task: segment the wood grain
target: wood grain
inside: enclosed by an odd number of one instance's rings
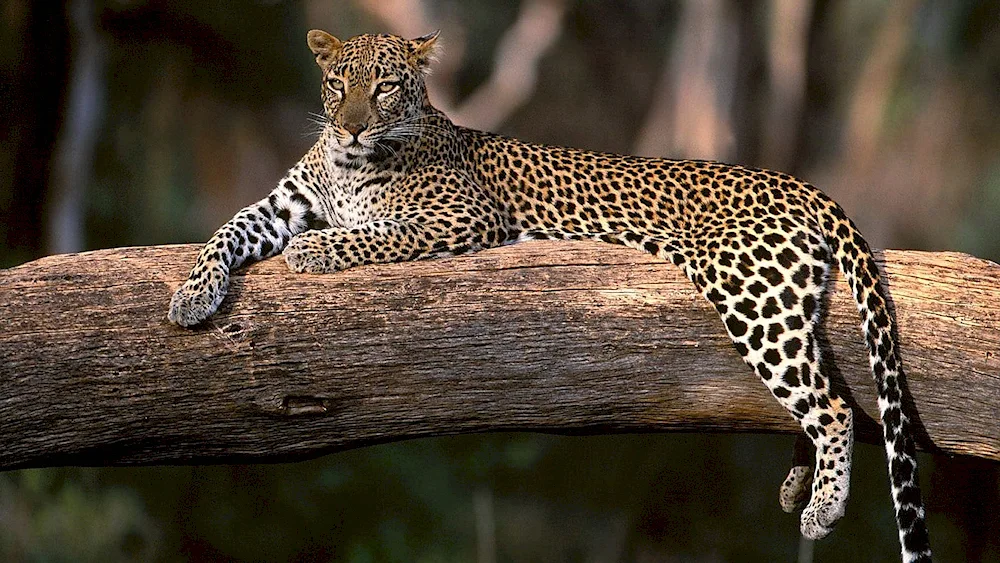
[[[574,433],[669,431],[797,432],[799,428],[737,356],[714,313],[673,266],[629,249],[594,243],[534,242],[443,260],[364,267],[324,276],[293,275],[279,257],[238,272],[219,314],[197,330],[182,329],[166,321],[167,302],[199,252],[195,245],[125,248],[47,257],[0,273],[0,469],[44,466],[274,461],[313,457],[335,450],[422,436],[510,430]],[[1000,265],[961,254],[885,251],[884,262],[900,325],[903,358],[918,419],[918,443],[923,449],[1000,460]],[[859,440],[878,441],[874,392],[855,309],[841,278],[835,281],[824,331],[834,375],[859,408]]]

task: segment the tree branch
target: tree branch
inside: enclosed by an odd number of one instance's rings
[[[278,258],[238,271],[222,309],[204,328],[186,331],[165,320],[170,293],[182,282],[199,249],[191,245],[117,249],[50,257],[0,272],[0,444],[0,469],[37,466],[269,461],[312,457],[337,449],[422,436],[506,430],[582,433],[686,430],[707,431],[799,432],[797,425],[739,359],[714,312],[673,266],[629,249],[593,243],[534,242],[451,259],[365,267],[325,276],[292,275]],[[1000,460],[1000,265],[960,254],[887,251],[887,269],[900,323],[903,358],[918,415],[918,443],[926,449]],[[874,394],[855,309],[841,278],[836,279],[824,331],[839,379],[859,408],[859,440],[878,441]]]

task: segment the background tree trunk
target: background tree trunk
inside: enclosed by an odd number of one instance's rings
[[[674,267],[632,250],[594,243],[534,242],[446,260],[362,267],[327,276],[292,275],[278,258],[238,271],[221,311],[200,329],[184,330],[165,320],[170,295],[186,276],[199,248],[192,245],[126,248],[48,257],[0,273],[0,444],[0,469],[38,466],[273,461],[312,457],[334,450],[422,436],[505,430],[583,433],[685,430],[690,431],[798,432],[798,427],[736,355],[715,313]],[[884,264],[900,323],[903,360],[917,413],[917,442],[923,449],[1000,460],[1000,265],[961,254],[886,251]],[[878,441],[874,392],[855,309],[842,278],[836,278],[824,331],[834,377],[859,408],[859,440]]]

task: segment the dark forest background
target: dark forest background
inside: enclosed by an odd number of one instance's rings
[[[963,251],[1000,261],[1000,3],[965,0],[806,0],[661,2],[637,0],[303,0],[82,0],[65,2],[0,1],[0,268],[50,254],[116,246],[203,241],[239,208],[262,197],[314,141],[310,112],[320,112],[319,73],[305,44],[305,31],[318,26],[344,39],[361,32],[393,32],[413,37],[441,28],[444,49],[431,80],[431,98],[458,122],[541,142],[656,156],[707,158],[786,170],[817,184],[842,203],[876,247]],[[780,512],[776,491],[789,465],[792,436],[666,434],[581,437],[497,434],[420,440],[345,452],[302,463],[246,466],[39,469],[0,473],[0,559],[7,561],[581,561],[790,561],[814,551],[815,561],[898,561],[898,551],[882,451],[859,444],[848,515],[829,539],[800,545],[797,518]],[[1000,471],[997,463],[923,455],[920,460],[932,540],[941,561],[1000,561]]]

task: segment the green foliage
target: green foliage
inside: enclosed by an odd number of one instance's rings
[[[154,555],[159,545],[159,529],[145,512],[142,499],[134,491],[124,487],[102,486],[97,483],[98,469],[48,469],[44,470],[27,470],[0,475],[0,559],[5,561],[74,562],[139,561]]]

